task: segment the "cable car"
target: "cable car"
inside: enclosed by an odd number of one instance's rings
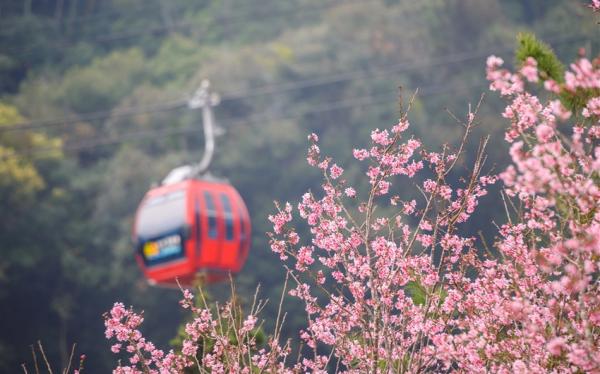
[[[214,180],[188,179],[180,182],[157,187],[147,192],[138,209],[134,226],[134,235],[137,245],[137,260],[150,284],[167,285],[176,285],[177,279],[183,286],[190,286],[195,280],[198,273],[202,273],[205,282],[211,283],[226,278],[229,273],[236,273],[240,271],[249,253],[251,225],[247,209],[238,192],[229,184]]]
[[[249,215],[245,204],[237,190],[224,180],[217,179],[207,172],[214,150],[214,136],[219,135],[214,126],[211,107],[218,104],[218,96],[209,93],[209,81],[203,81],[201,86],[189,103],[190,108],[202,108],[205,143],[204,155],[199,163],[194,166],[185,165],[173,169],[159,186],[150,189],[143,198],[137,210],[132,234],[135,247],[136,259],[149,283],[154,285],[171,286],[191,286],[199,281],[210,283],[226,279],[230,273],[239,273],[249,253],[251,234],[251,225]]]

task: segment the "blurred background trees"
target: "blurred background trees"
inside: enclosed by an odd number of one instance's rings
[[[412,111],[413,131],[429,145],[455,144],[461,131],[443,108],[464,116],[468,102],[475,103],[487,88],[484,75],[484,58],[493,53],[511,60],[518,31],[531,31],[550,44],[563,60],[571,60],[582,46],[597,54],[599,37],[596,22],[579,1],[455,0],[450,1],[366,0],[221,1],[163,0],[2,0],[0,10],[0,254],[0,371],[14,371],[21,362],[30,361],[29,345],[41,338],[53,362],[65,362],[72,341],[87,355],[90,372],[106,372],[112,365],[109,348],[102,338],[102,314],[116,299],[146,309],[148,336],[166,345],[181,320],[176,292],[148,287],[135,264],[129,237],[134,210],[147,188],[174,167],[198,158],[203,144],[199,114],[186,108],[186,99],[206,77],[223,98],[215,117],[227,134],[219,140],[212,173],[228,178],[246,200],[254,223],[253,246],[245,269],[236,279],[240,295],[250,298],[257,283],[261,283],[264,297],[276,301],[282,286],[283,270],[268,248],[265,233],[273,200],[297,200],[300,194],[320,182],[319,176],[305,165],[305,135],[314,131],[321,137],[323,146],[341,160],[348,159],[353,146],[362,146],[371,130],[396,121],[399,91],[407,98],[417,87],[420,91]],[[478,134],[492,134],[495,147],[490,147],[490,167],[506,162],[498,114],[502,103],[491,96],[484,100]],[[290,302],[287,335],[296,331],[303,312]],[[492,197],[485,200],[482,221],[493,219],[498,201]],[[225,284],[210,288],[216,299],[228,292]],[[269,320],[278,308],[272,302],[264,314]],[[474,224],[466,229],[476,233],[480,228]],[[363,171],[348,169],[347,176]],[[491,242],[495,233],[485,232]]]

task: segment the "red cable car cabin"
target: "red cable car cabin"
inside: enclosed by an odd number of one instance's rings
[[[134,227],[134,240],[136,244],[136,258],[150,284],[176,285],[176,278],[183,285],[191,285],[199,272],[206,274],[204,281],[213,282],[226,278],[230,272],[235,273],[240,271],[247,257],[250,245],[251,224],[246,206],[238,193],[231,185],[221,182],[192,179],[188,179],[181,182],[160,186],[152,189],[146,194],[137,211]]]

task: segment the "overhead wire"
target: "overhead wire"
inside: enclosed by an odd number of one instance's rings
[[[407,61],[385,66],[380,66],[366,70],[355,70],[329,74],[297,81],[271,84],[234,91],[226,92],[221,95],[221,102],[253,98],[257,96],[279,94],[291,91],[324,85],[332,84],[361,79],[372,78],[393,73],[399,73],[441,66],[445,66],[486,57],[493,52],[501,54],[513,51],[511,46],[504,45],[499,47],[480,50],[462,52],[429,58],[419,61]],[[135,106],[110,110],[92,112],[69,117],[23,122],[1,127],[0,132],[21,131],[59,126],[67,124],[121,117],[127,117],[142,114],[160,113],[185,107],[187,103],[187,97],[164,104],[156,105]],[[577,35],[565,37],[545,39],[550,43],[557,45],[583,39],[584,35]]]
[[[112,110],[107,110],[91,112],[80,115],[75,115],[66,117],[24,122],[7,126],[0,127],[0,134],[4,132],[21,131],[40,129],[65,125],[68,124],[77,123],[114,118],[129,117],[144,114],[149,114],[160,113],[185,108],[188,100],[180,99],[174,100],[165,104],[157,104],[138,106],[132,106],[116,108]]]
[[[189,134],[201,131],[196,127],[185,127],[177,129],[150,129],[131,132],[112,137],[82,141],[63,147],[33,148],[22,150],[18,154],[6,156],[3,159],[35,159],[44,158],[62,151],[69,152],[77,151],[141,140],[152,138]],[[397,91],[390,91],[382,93],[346,99],[335,102],[318,105],[286,115],[257,115],[243,119],[227,121],[225,127],[231,127],[261,123],[271,123],[277,121],[288,121],[312,114],[317,114],[346,108],[379,105],[395,102],[389,98]],[[422,88],[419,93],[419,97],[424,97],[442,94],[463,92],[475,88],[482,88],[487,85],[479,83],[465,86],[458,89],[448,87],[448,85],[436,85]]]
[[[403,63],[385,67],[381,70],[372,69],[368,71],[353,71],[331,74],[294,82],[267,85],[223,94],[220,98],[222,102],[252,98],[257,96],[278,94],[300,89],[342,82],[351,80],[368,78],[391,73],[398,73],[416,69],[423,69],[439,65],[441,61],[448,65],[452,63],[462,62],[480,57],[487,56],[487,52],[464,57],[460,54],[453,56],[444,56],[429,63]],[[119,108],[115,110],[97,111],[76,116],[18,123],[0,128],[0,133],[14,131],[21,131],[51,127],[67,124],[121,117],[126,117],[144,114],[159,113],[185,107],[188,100],[183,98],[164,105],[150,105],[135,107]]]

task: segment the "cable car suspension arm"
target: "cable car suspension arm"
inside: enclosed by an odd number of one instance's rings
[[[220,98],[218,94],[210,92],[210,82],[207,80],[203,80],[199,89],[194,94],[187,104],[192,109],[202,108],[203,127],[205,142],[205,146],[203,155],[199,163],[193,166],[191,173],[190,173],[193,177],[198,176],[207,170],[213,157],[215,146],[215,136],[220,135],[221,129],[215,126],[214,122],[213,107],[219,104]]]

